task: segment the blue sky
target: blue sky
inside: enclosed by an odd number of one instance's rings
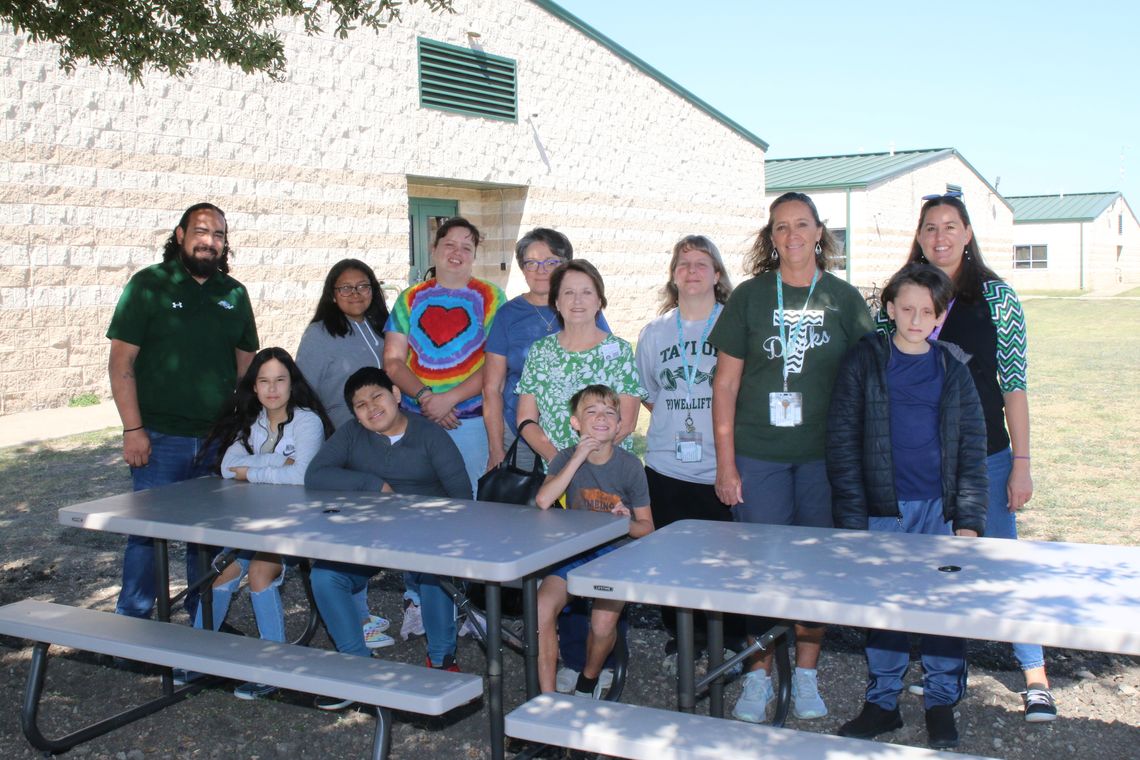
[[[1112,0],[1081,3],[964,0],[950,3],[878,1],[860,3],[819,0],[815,2],[630,0],[556,0],[559,4],[768,142],[772,158],[927,148],[954,147],[1006,196],[1122,190],[1134,210],[1140,215],[1140,43],[1140,3]]]

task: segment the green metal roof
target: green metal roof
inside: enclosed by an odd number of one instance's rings
[[[711,105],[628,50],[555,3],[548,0],[531,0],[533,3],[605,47],[641,71],[729,128],[751,143],[767,152],[769,144],[752,132]]]
[[[766,191],[773,192],[864,188],[951,155],[958,155],[954,148],[943,148],[875,153],[779,159],[768,158],[765,163]]]
[[[1098,193],[1086,193],[1051,195],[1019,196],[1006,197],[1014,212],[1014,223],[1069,222],[1080,222],[1093,221],[1121,196],[1121,192],[1102,192]]]

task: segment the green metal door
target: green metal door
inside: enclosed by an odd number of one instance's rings
[[[431,245],[436,231],[441,224],[448,219],[458,215],[458,200],[427,198],[409,198],[410,249],[409,254],[409,285],[422,281],[427,271],[431,266]]]

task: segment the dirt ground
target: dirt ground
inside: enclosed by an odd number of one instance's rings
[[[59,526],[55,517],[58,507],[130,489],[113,437],[92,435],[0,451],[0,525],[5,533],[0,558],[0,604],[31,597],[109,610],[114,606],[123,538]],[[1115,760],[1140,759],[1140,665],[1136,658],[1067,650],[1047,650],[1047,665],[1061,717],[1050,724],[1025,724],[1018,692],[1024,685],[1007,645],[975,642],[970,647],[970,680],[966,699],[958,706],[961,752],[1014,760],[1071,757],[1090,753]],[[245,702],[233,698],[230,685],[209,689],[182,703],[70,751],[72,757],[126,760],[149,758],[341,758],[367,756],[374,720],[362,711],[328,714],[312,709],[308,695],[283,692],[268,700]],[[111,668],[91,654],[54,649],[40,724],[49,736],[75,729],[94,718],[123,709],[158,691],[158,677]],[[391,756],[397,760],[488,757],[488,726],[484,702],[478,702],[437,719],[397,714]],[[791,727],[829,733],[858,712],[866,677],[859,630],[832,627],[827,634],[819,681],[831,714],[816,721],[788,720]],[[660,669],[666,635],[656,608],[636,606],[632,611],[630,677],[622,701],[664,707],[675,705],[675,682]],[[38,757],[23,738],[18,721],[30,650],[25,642],[0,636],[0,759]],[[894,743],[925,746],[921,698],[904,692],[901,702],[905,727],[881,738]],[[372,609],[399,624],[399,574],[386,571],[374,579],[369,597]],[[521,658],[508,651],[505,661],[507,709],[524,701]],[[292,578],[284,586],[291,632],[304,624],[300,584]],[[424,659],[423,641],[414,639],[380,651],[381,656],[417,664]],[[460,640],[458,661],[466,672],[482,671],[482,650],[468,638]],[[245,631],[256,631],[246,596],[236,599],[229,621]],[[739,693],[739,684],[730,684],[725,701],[729,706]],[[330,647],[322,631],[313,645]]]

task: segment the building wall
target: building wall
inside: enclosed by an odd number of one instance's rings
[[[1093,290],[1114,288],[1130,284],[1140,284],[1140,225],[1123,197],[1091,221],[1018,224],[1014,227],[1016,245],[1048,245],[1048,266],[1043,269],[1015,269],[1010,280],[1020,290],[1075,289]]]
[[[949,156],[864,189],[853,189],[850,193],[851,236],[848,247],[850,282],[859,287],[883,286],[890,276],[902,266],[910,251],[924,195],[944,192],[948,183],[961,186],[979,244],[988,264],[1004,277],[1011,270],[1012,210],[958,156]],[[831,229],[843,229],[847,224],[847,192],[843,190],[809,191],[826,226]],[[767,198],[769,204],[779,194],[769,191]]]
[[[186,206],[207,199],[226,209],[236,255],[232,272],[251,292],[263,344],[295,348],[329,266],[341,257],[363,258],[390,286],[407,284],[409,194],[455,198],[489,238],[479,253],[477,272],[518,293],[522,279],[511,265],[511,246],[521,233],[536,225],[557,226],[570,236],[579,255],[594,260],[608,280],[610,324],[629,339],[655,311],[657,290],[665,279],[666,253],[677,238],[692,231],[708,234],[723,247],[734,273],[763,212],[763,150],[604,48],[533,4],[493,0],[465,13],[435,16],[418,5],[403,8],[405,20],[376,34],[359,30],[344,40],[283,28],[289,62],[288,78],[279,83],[204,64],[184,81],[153,75],[133,87],[120,75],[81,65],[71,77],[58,71],[56,51],[0,28],[0,92],[7,106],[0,121],[0,414],[57,405],[85,391],[107,396],[105,328],[123,285],[133,272],[158,260],[161,244]],[[507,123],[419,108],[415,57],[417,35],[518,60],[519,121]]]

